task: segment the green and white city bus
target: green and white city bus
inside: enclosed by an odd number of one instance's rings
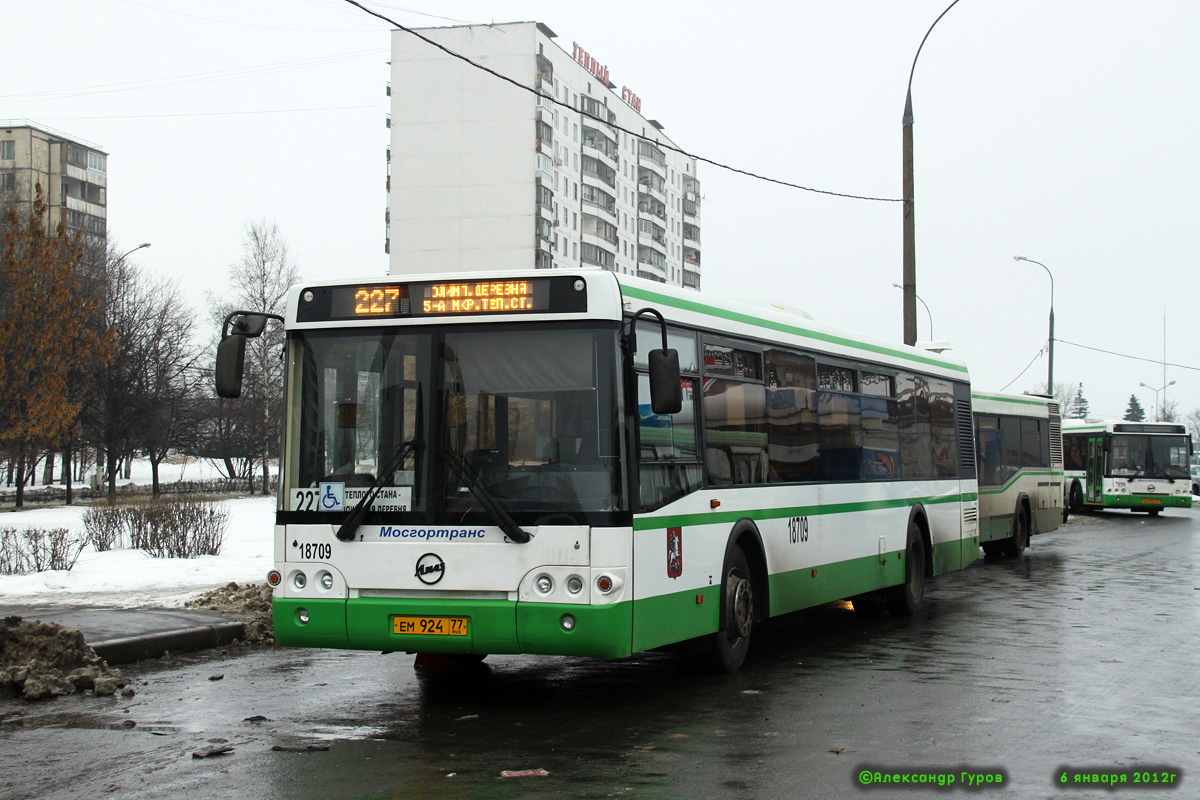
[[[755,621],[842,598],[887,598],[894,613],[911,614],[922,601],[927,578],[965,566],[978,556],[977,493],[968,375],[964,364],[938,354],[852,335],[792,314],[598,270],[584,269],[497,275],[465,274],[314,284],[292,289],[287,305],[285,415],[272,583],[276,641],[288,645],[479,656],[521,653],[619,657],[705,636],[720,664],[731,671],[741,666]],[[262,332],[265,316],[239,311],[229,317],[217,361],[218,391],[236,397],[246,337]]]
[[[1046,397],[973,392],[971,398],[975,424],[979,495],[979,538],[986,555],[1020,555],[1028,545],[1031,535],[1053,531],[1059,527],[1064,515],[1064,486],[1061,423],[1058,404]]]
[[[1192,451],[1191,437],[1182,423],[1085,420],[1063,420],[1063,437],[1065,473],[1068,486],[1068,502],[1072,512],[1105,508],[1123,508],[1157,515],[1165,507],[1192,507],[1189,461]]]

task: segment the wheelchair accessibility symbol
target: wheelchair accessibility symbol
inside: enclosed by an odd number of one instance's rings
[[[344,504],[344,497],[345,483],[337,482],[339,483],[320,483],[319,488],[320,496],[318,501],[319,505],[319,510],[325,512],[343,510]]]

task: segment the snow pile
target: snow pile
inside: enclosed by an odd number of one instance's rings
[[[244,642],[250,643],[273,644],[272,590],[267,584],[255,584],[240,586],[234,582],[225,585],[186,602],[186,606],[191,608],[215,611],[225,616],[244,622],[245,626]]]
[[[0,621],[0,695],[8,694],[34,700],[70,694],[79,691],[95,695],[112,695],[128,684],[120,672],[109,667],[84,640],[80,632],[55,624],[23,621],[20,617],[12,616]],[[133,696],[132,688],[123,688],[122,695]]]

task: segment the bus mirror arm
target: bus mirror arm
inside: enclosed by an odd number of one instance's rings
[[[284,318],[278,315],[263,312],[233,311],[223,321],[221,339],[218,346],[214,375],[216,391],[219,397],[233,399],[240,397],[244,366],[246,339],[259,337],[264,331],[268,318],[283,322]]]
[[[633,314],[624,342],[626,351],[630,356],[637,352],[636,329],[639,319],[646,314],[652,315],[658,319],[662,333],[662,349],[648,351],[649,378],[652,412],[657,415],[669,415],[679,413],[682,409],[682,389],[681,385],[678,352],[668,347],[667,330],[665,320],[657,310],[650,308],[645,308]]]

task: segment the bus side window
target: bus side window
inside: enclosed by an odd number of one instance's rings
[[[703,482],[703,469],[697,455],[695,421],[695,379],[686,376],[680,379],[684,405],[679,413],[671,415],[657,415],[652,412],[648,376],[640,372],[637,376],[639,432],[639,507],[641,511],[650,511],[698,489]]]

